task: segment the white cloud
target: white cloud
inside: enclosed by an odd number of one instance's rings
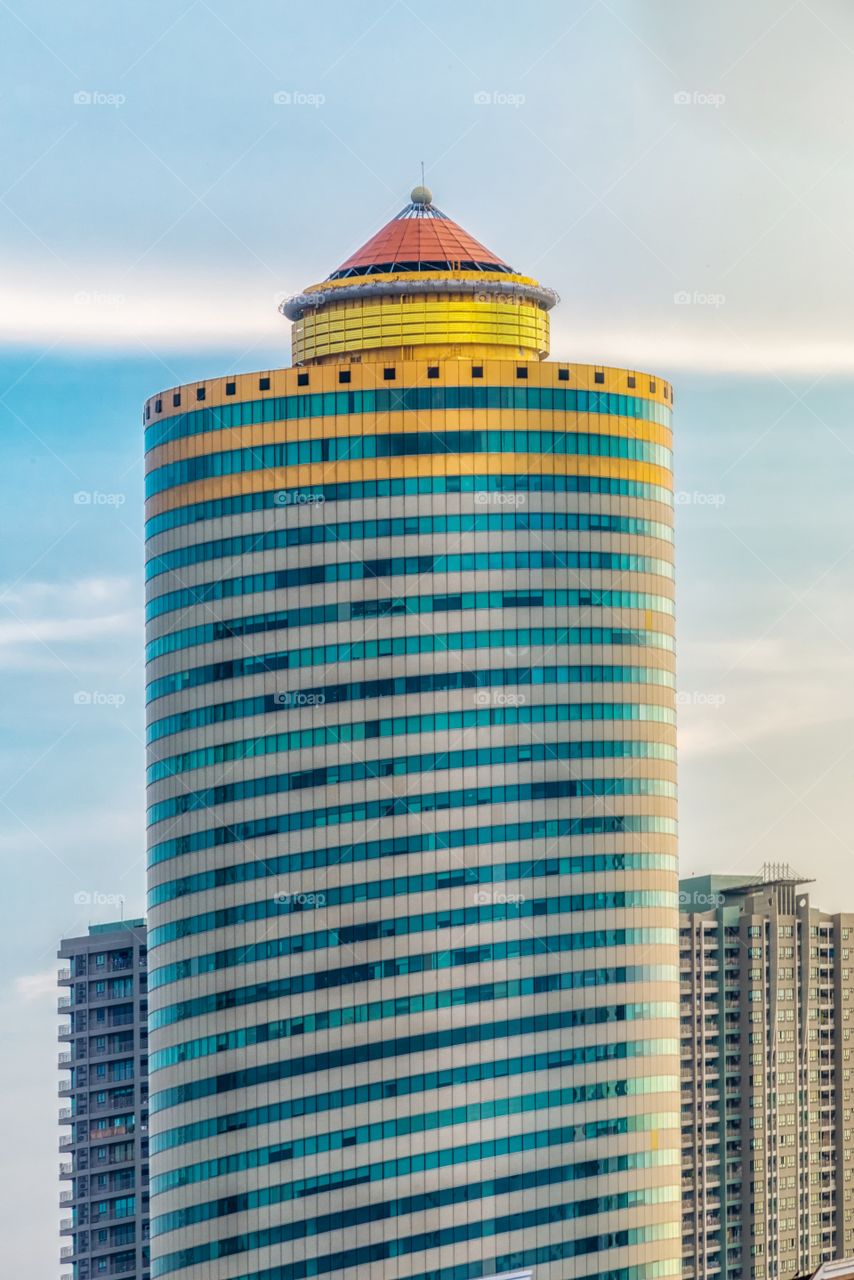
[[[8,669],[44,669],[55,661],[52,654],[65,645],[91,645],[142,633],[142,609],[134,600],[138,593],[132,579],[126,577],[100,578],[94,577],[59,583],[42,581],[14,584],[5,590],[0,587],[0,665]]]

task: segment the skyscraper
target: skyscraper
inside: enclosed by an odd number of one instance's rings
[[[647,1280],[681,1274],[680,1135],[670,385],[650,374],[546,361],[553,292],[515,271],[439,210],[422,186],[402,211],[328,277],[283,305],[293,324],[293,367],[213,379],[164,391],[147,401],[149,851],[152,1069],[152,1277],[295,1280],[305,1277],[462,1280],[532,1269],[536,1280],[607,1275],[613,1280]]]
[[[813,907],[804,881],[785,866],[771,864],[758,876],[697,876],[682,882],[682,984],[684,1224],[685,1275],[697,1280],[786,1280],[854,1252],[854,1157],[850,1037],[854,992],[851,962],[854,913],[829,915]]]
[[[60,1112],[60,1125],[71,1127],[60,1142],[60,1152],[67,1157],[60,1166],[62,1219],[60,1232],[68,1242],[61,1247],[61,1260],[72,1268],[62,1276],[82,1280],[119,1276],[129,1280],[149,1280],[148,1207],[147,954],[145,920],[131,920],[91,926],[87,935],[62,940],[58,954],[67,964],[59,973],[59,983],[68,992],[59,998],[59,1011],[69,1019],[60,1026],[60,1039],[69,1046],[59,1054],[59,1070],[70,1073],[59,1085],[60,1098],[68,1103]]]

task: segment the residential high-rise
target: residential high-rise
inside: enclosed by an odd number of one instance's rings
[[[683,1099],[684,1276],[697,1280],[787,1280],[854,1251],[852,1104],[850,1025],[854,1000],[854,913],[829,915],[812,906],[803,880],[783,866],[767,865],[760,876],[698,876],[681,882],[682,1065]]]
[[[60,1098],[68,1103],[60,1112],[60,1124],[71,1129],[60,1141],[60,1153],[68,1158],[60,1166],[60,1177],[67,1186],[60,1193],[60,1205],[71,1214],[61,1221],[61,1233],[71,1241],[61,1249],[61,1261],[72,1265],[66,1274],[74,1280],[121,1276],[126,1280],[149,1280],[148,1213],[147,954],[145,920],[131,920],[91,926],[87,935],[62,940],[58,954],[68,964],[59,972],[59,982],[69,993],[59,998],[59,1012],[69,1018],[60,1028],[60,1037],[69,1047],[59,1055],[59,1070],[71,1073],[59,1083]]]
[[[294,367],[210,379],[157,394],[147,402],[149,852],[152,1070],[152,1277],[295,1280],[305,1277],[468,1280],[531,1268],[537,1280],[607,1275],[613,1280],[649,1280],[681,1274],[678,922],[675,815],[671,386],[647,373],[546,361],[552,292],[513,270],[436,208],[422,187],[403,211],[325,280],[283,306],[293,326]]]

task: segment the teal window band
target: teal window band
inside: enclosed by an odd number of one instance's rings
[[[440,992],[370,1002],[322,1011],[316,1014],[304,1014],[179,1042],[150,1054],[149,1069],[152,1073],[180,1063],[197,1060],[236,1049],[283,1040],[294,1041],[300,1037],[346,1026],[378,1021],[397,1016],[407,1017],[415,1013],[432,1012],[445,1008],[482,1004],[523,996],[573,989],[571,974],[552,974],[539,977],[529,977]],[[593,1025],[614,1019],[622,1010],[625,1021],[653,1016],[676,1016],[676,1005],[647,1003],[606,1006],[602,1009],[579,1009],[573,1011],[577,1026]]]
[[[477,844],[510,843],[516,845],[539,839],[555,839],[572,834],[566,826],[579,820],[565,818],[473,828],[453,829],[435,833],[390,837],[357,843],[302,850],[254,861],[242,861],[173,880],[164,881],[149,890],[149,907],[208,890],[331,865],[348,865],[440,849],[471,847]],[[605,854],[540,858],[536,860],[544,876],[641,869],[674,870],[675,854],[614,852]],[[520,862],[505,865],[523,868],[529,864]]]
[[[478,670],[466,669],[360,681],[266,694],[234,702],[189,709],[150,723],[148,727],[148,742],[155,741],[166,735],[209,724],[220,723],[250,715],[286,712],[293,708],[373,699],[404,694],[513,686],[525,687],[552,684],[614,683],[655,685],[668,689],[675,688],[675,674],[663,668],[586,664],[569,666],[532,666]]]
[[[476,1143],[361,1166],[332,1175],[301,1179],[192,1205],[184,1209],[162,1214],[150,1220],[150,1233],[152,1237],[225,1216],[305,1199],[316,1185],[315,1194],[438,1168],[453,1166],[502,1154],[493,1148],[510,1143],[507,1154],[520,1150],[573,1142],[577,1125],[543,1131],[548,1137],[528,1133],[497,1142]],[[604,1174],[662,1167],[675,1163],[677,1153],[665,1149],[588,1160],[554,1169],[542,1169],[481,1184],[493,1188],[518,1179],[536,1179],[514,1187],[551,1184],[557,1181],[574,1181]],[[623,1095],[607,1091],[608,1085],[597,1085],[508,1100],[536,1103],[541,1106],[562,1106],[561,1096],[568,1093],[584,1094],[584,1101]],[[475,1122],[482,1113],[482,1107],[455,1108],[462,1116],[456,1123]],[[190,1166],[180,1171],[185,1176],[178,1185],[185,1186],[198,1180],[192,1176],[200,1166]],[[516,1113],[489,1107],[486,1114],[492,1116]],[[679,1089],[677,1081],[659,1087]],[[631,1082],[609,1082],[610,1086],[636,1083]],[[552,1102],[538,1102],[541,1097],[551,1098]],[[486,1195],[504,1194],[491,1189]],[[392,1132],[391,1126],[376,1126]],[[520,1147],[522,1141],[531,1145]]]
[[[313,951],[325,950],[388,937],[404,937],[451,928],[600,910],[616,911],[659,907],[665,909],[676,908],[676,894],[665,890],[624,890],[592,892],[575,895],[560,895],[517,902],[497,902],[450,908],[435,912],[412,913],[401,917],[368,921],[286,936],[275,936],[260,942],[191,957],[153,968],[150,973],[149,991],[177,981],[249,963]],[[223,909],[245,918],[265,918],[263,907],[279,905],[262,902]]]
[[[149,1014],[149,1030],[155,1030],[189,1019],[315,991],[331,990],[380,980],[385,977],[426,973],[475,964],[492,963],[498,960],[548,954],[548,939],[532,936],[525,939],[410,955],[299,974],[191,998],[175,1004],[162,1006]],[[679,978],[674,966],[631,966],[621,965],[578,970],[564,976],[564,989],[577,989],[650,980],[668,982]]]
[[[146,687],[146,702],[191,688],[262,673],[294,670],[313,666],[360,662],[385,657],[467,651],[484,648],[584,646],[653,648],[674,652],[674,638],[668,633],[632,628],[595,627],[533,627],[454,632],[433,632],[376,639],[356,639],[336,644],[323,644],[304,648],[229,659],[169,674],[152,681]]]
[[[672,580],[675,573],[671,561],[643,555],[565,550],[557,551],[474,552],[387,557],[368,560],[333,562],[218,579],[192,587],[173,590],[154,597],[146,605],[146,621],[171,611],[217,600],[320,583],[354,581],[401,576],[516,570],[573,570],[584,569],[611,572],[657,575]]]
[[[434,1208],[472,1202],[543,1184],[536,1174],[523,1174],[474,1184],[443,1188],[390,1201],[362,1205],[302,1220],[293,1220],[192,1246],[162,1256],[152,1263],[151,1277],[165,1275],[195,1265],[293,1241],[339,1231],[372,1222],[399,1218]],[[659,1186],[611,1193],[596,1197],[576,1200],[553,1209],[552,1215],[543,1219],[539,1209],[517,1216],[525,1218],[537,1216],[544,1222],[569,1222],[605,1213],[622,1212],[675,1201],[680,1191],[674,1186]],[[558,1168],[539,1173],[551,1173],[550,1186],[571,1181],[566,1169]]]
[[[436,772],[467,767],[484,767],[520,763],[547,763],[554,761],[587,758],[616,759],[641,759],[675,761],[677,749],[671,744],[629,740],[621,742],[585,744],[591,749],[586,757],[579,749],[581,743],[568,741],[542,742],[436,751],[408,756],[399,755],[367,761],[350,761],[287,773],[262,776],[185,792],[150,805],[147,812],[147,823],[152,825],[178,814],[211,809],[221,804],[240,802],[263,796],[288,793],[343,783]],[[597,780],[573,779],[578,789],[568,794],[634,794],[620,790],[626,779]]]
[[[149,785],[174,776],[219,764],[322,746],[372,741],[407,735],[448,731],[473,727],[532,724],[565,723],[573,720],[570,703],[483,708],[322,725],[211,745],[160,759],[148,767],[146,778]],[[675,714],[671,709],[647,704],[608,704],[608,721],[630,721],[675,724]],[[582,759],[606,757],[619,751],[619,743],[607,740],[574,740],[568,747],[572,758]],[[659,743],[655,746],[662,759],[674,758],[668,745]],[[627,754],[644,749],[640,742],[636,747],[626,748]],[[596,704],[587,704],[597,710]]]
[[[345,461],[414,456],[473,454],[539,454],[561,456],[591,456],[647,462],[669,470],[672,466],[672,451],[667,447],[630,436],[591,433],[583,431],[527,430],[438,430],[346,436],[298,440],[205,454],[162,465],[147,473],[144,495],[149,498],[174,487],[202,480],[300,465]]]
[[[240,843],[265,835],[305,830],[404,815],[489,805],[597,795],[613,796],[658,796],[676,798],[675,783],[655,779],[631,778],[627,779],[596,779],[581,783],[573,779],[548,780],[494,787],[486,786],[350,802],[340,805],[302,810],[244,821],[183,835],[153,844],[149,851],[149,866],[170,858],[225,844]],[[602,820],[616,822],[620,819],[609,818]]]
[[[302,1057],[268,1062],[213,1076],[188,1081],[151,1094],[150,1113],[158,1113],[187,1102],[349,1065],[392,1058],[471,1042],[472,1028],[464,1027],[448,1028],[420,1035],[375,1042]],[[473,1069],[486,1071],[485,1075],[466,1076],[466,1079],[488,1079],[518,1072],[522,1061],[538,1064],[523,1069],[546,1070],[619,1061],[629,1058],[675,1053],[678,1049],[678,1039],[621,1040],[555,1049],[498,1061],[490,1060],[473,1064]],[[482,1024],[477,1027],[477,1039],[484,1042],[562,1028],[563,1013],[559,1012]],[[422,1081],[429,1077],[417,1076],[386,1082],[387,1096],[424,1091],[425,1086],[411,1087],[413,1080]],[[673,937],[675,931],[661,930]]]
[[[508,409],[598,414],[633,418],[670,427],[672,413],[668,407],[643,397],[568,388],[501,386],[481,386],[403,387],[276,396],[192,410],[166,418],[147,427],[145,434],[145,452],[174,440],[214,431],[261,423],[377,413],[453,410]]]
[[[392,1240],[355,1247],[239,1276],[236,1280],[297,1280],[338,1270],[369,1266],[380,1261],[468,1241],[508,1234],[517,1239],[524,1238],[525,1231],[575,1218],[578,1201],[573,1200],[563,1205],[551,1205],[481,1221],[471,1221],[407,1237],[398,1236]],[[676,1221],[662,1224],[621,1229],[594,1236],[578,1238],[546,1246],[536,1254],[544,1259],[584,1257],[593,1254],[600,1255],[600,1276],[609,1250],[635,1247],[649,1242],[677,1239],[681,1225]],[[441,1280],[435,1270],[424,1275],[424,1280]],[[610,1270],[607,1280],[614,1280]],[[153,1278],[159,1273],[152,1270]]]
[[[237,557],[300,546],[414,536],[488,532],[561,532],[570,531],[623,534],[655,538],[671,543],[673,539],[672,525],[630,516],[560,512],[537,512],[525,510],[510,512],[481,512],[447,515],[431,515],[348,521],[328,524],[314,523],[274,529],[192,544],[160,553],[147,561],[145,575],[147,581],[163,573],[226,557]]]
[[[470,493],[579,493],[627,497],[645,501],[654,501],[673,508],[673,494],[670,489],[640,481],[608,477],[522,473],[518,475],[498,474],[467,476],[399,477],[275,489],[222,497],[177,507],[150,518],[144,527],[147,540],[168,530],[207,521],[285,506],[342,501],[374,501],[379,498]]]
[[[463,592],[453,594],[404,596],[338,602],[331,604],[282,609],[260,614],[214,621],[165,633],[146,645],[146,661],[150,662],[166,654],[190,647],[246,636],[332,623],[425,614],[446,614],[477,609],[504,609],[605,608],[642,610],[674,616],[673,598],[636,591],[583,590],[535,590]]]
[[[151,1135],[151,1153],[158,1153],[240,1130],[284,1123],[294,1118],[333,1112],[390,1097],[416,1097],[425,1093],[432,1099],[448,1088],[498,1078],[509,1080],[543,1070],[559,1070],[578,1064],[577,1050],[564,1048],[555,1052],[531,1053],[506,1059],[486,1059],[403,1077],[372,1081],[320,1093],[290,1097],[238,1111],[223,1112]],[[556,1104],[558,1096],[572,1103],[595,1100],[599,1090],[613,1090],[616,1097],[621,1081],[603,1083],[569,1086],[562,1089],[523,1093],[516,1099],[501,1098],[460,1108],[446,1108],[436,1112],[416,1113],[380,1122],[383,1137],[400,1136],[460,1122],[454,1118],[461,1109],[474,1120],[514,1113],[517,1105],[522,1112]],[[266,1163],[267,1153],[274,1154],[282,1145],[259,1148],[203,1160],[192,1166],[175,1167],[151,1180],[152,1194]],[[602,1060],[611,1062],[661,1056],[678,1049],[678,1040],[627,1041],[625,1054],[612,1053]],[[311,1194],[334,1189],[351,1171],[331,1170],[308,1180],[304,1191]],[[629,1094],[657,1092],[659,1077],[629,1077],[626,1087]],[[417,1165],[408,1167],[407,1172],[420,1171]],[[406,1160],[417,1161],[419,1157],[410,1154]]]

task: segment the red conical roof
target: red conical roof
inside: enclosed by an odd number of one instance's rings
[[[509,266],[428,201],[419,198],[408,205],[330,275],[329,279],[368,274],[382,274],[397,271],[439,270],[479,270],[495,272],[513,272]],[[423,189],[417,189],[412,195],[430,195]]]

